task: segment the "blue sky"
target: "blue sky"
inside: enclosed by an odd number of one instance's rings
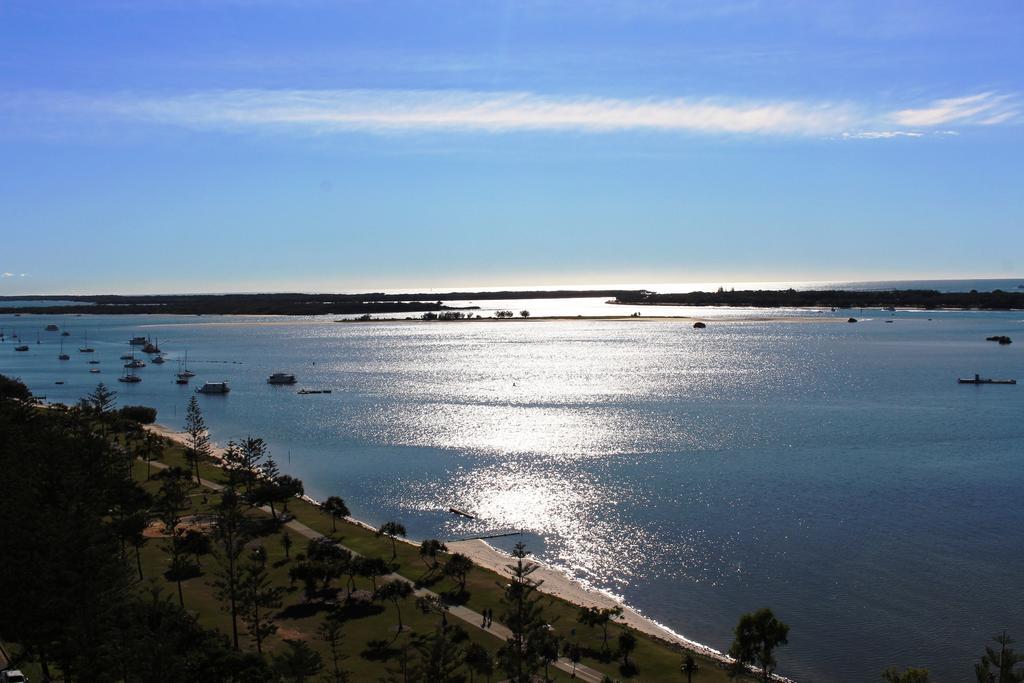
[[[543,284],[1023,276],[1024,267],[1024,6],[1020,2],[691,2],[600,0],[495,2],[180,0],[4,1],[0,8],[0,294],[298,290],[318,291]]]

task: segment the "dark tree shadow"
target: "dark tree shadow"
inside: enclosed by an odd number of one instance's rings
[[[322,601],[312,601],[294,604],[284,608],[277,613],[277,617],[283,619],[302,619],[311,617],[321,612],[329,611],[333,611],[333,605]]]
[[[372,661],[384,661],[398,655],[401,652],[396,648],[391,647],[393,641],[383,640],[372,640],[367,643],[367,648],[363,650],[359,655],[363,658]]]

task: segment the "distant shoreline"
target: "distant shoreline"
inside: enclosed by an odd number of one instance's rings
[[[641,307],[654,306],[729,307],[761,309],[820,309],[838,311],[861,309],[968,310],[1024,310],[1024,291],[990,291],[946,292],[924,289],[858,290],[719,290],[711,292],[660,293],[646,290],[557,290],[485,292],[325,294],[163,295],[131,296],[116,295],[47,297],[38,295],[0,296],[0,314],[27,315],[129,315],[152,314],[177,315],[256,315],[311,316],[431,314],[477,319],[471,311],[479,311],[481,302],[571,299],[575,298],[602,299],[609,305]],[[5,302],[28,302],[39,301],[72,302],[48,306],[3,306]],[[516,311],[505,311],[504,320],[517,319]],[[574,316],[548,316],[544,319],[569,319]],[[587,316],[612,319],[617,316]]]

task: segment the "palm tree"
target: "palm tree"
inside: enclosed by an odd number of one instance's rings
[[[397,551],[396,538],[399,536],[406,537],[406,529],[400,522],[390,521],[382,525],[377,532],[377,537],[386,535],[391,539],[393,551],[392,560],[397,557]]]
[[[341,497],[335,496],[330,496],[323,502],[322,509],[330,515],[332,520],[332,533],[336,532],[336,519],[346,517],[352,514]]]
[[[468,574],[473,566],[472,562],[467,556],[460,553],[455,553],[450,556],[443,569],[444,574],[456,580],[459,586],[459,590],[460,594],[465,592],[466,583]]]
[[[687,676],[687,682],[692,683],[692,676],[699,671],[699,667],[695,659],[691,653],[687,653],[684,657],[681,667],[681,671]]]
[[[401,633],[404,629],[399,602],[412,594],[413,590],[411,585],[408,581],[401,579],[395,579],[383,584],[376,592],[375,598],[389,600],[394,604],[398,618],[398,633]]]
[[[447,546],[443,543],[435,539],[432,539],[423,541],[419,549],[420,556],[429,569],[434,569],[437,565],[437,557],[440,552],[447,551]],[[429,565],[427,557],[430,560]]]
[[[627,669],[633,668],[629,660],[629,654],[637,647],[637,639],[630,630],[623,630],[618,637],[618,641],[619,651],[623,658],[623,667]]]

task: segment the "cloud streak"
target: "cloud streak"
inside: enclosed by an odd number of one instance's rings
[[[924,127],[956,123],[968,123],[976,125],[995,125],[1008,122],[1020,113],[1010,97],[989,92],[969,96],[939,100],[924,108],[903,109],[892,114],[890,120],[899,125]]]
[[[948,132],[928,130],[939,125],[993,125],[1016,122],[1021,118],[1014,98],[990,93],[938,100],[921,107],[882,112],[864,105],[846,102],[768,101],[741,101],[720,99],[569,97],[517,92],[386,90],[248,90],[211,91],[169,96],[141,96],[126,94],[105,97],[64,99],[62,108],[95,113],[127,120],[202,129],[245,131],[275,130],[311,134],[346,132],[392,133],[407,132],[470,132],[565,131],[589,134],[640,131],[727,135],[835,137],[851,139],[885,139]]]

